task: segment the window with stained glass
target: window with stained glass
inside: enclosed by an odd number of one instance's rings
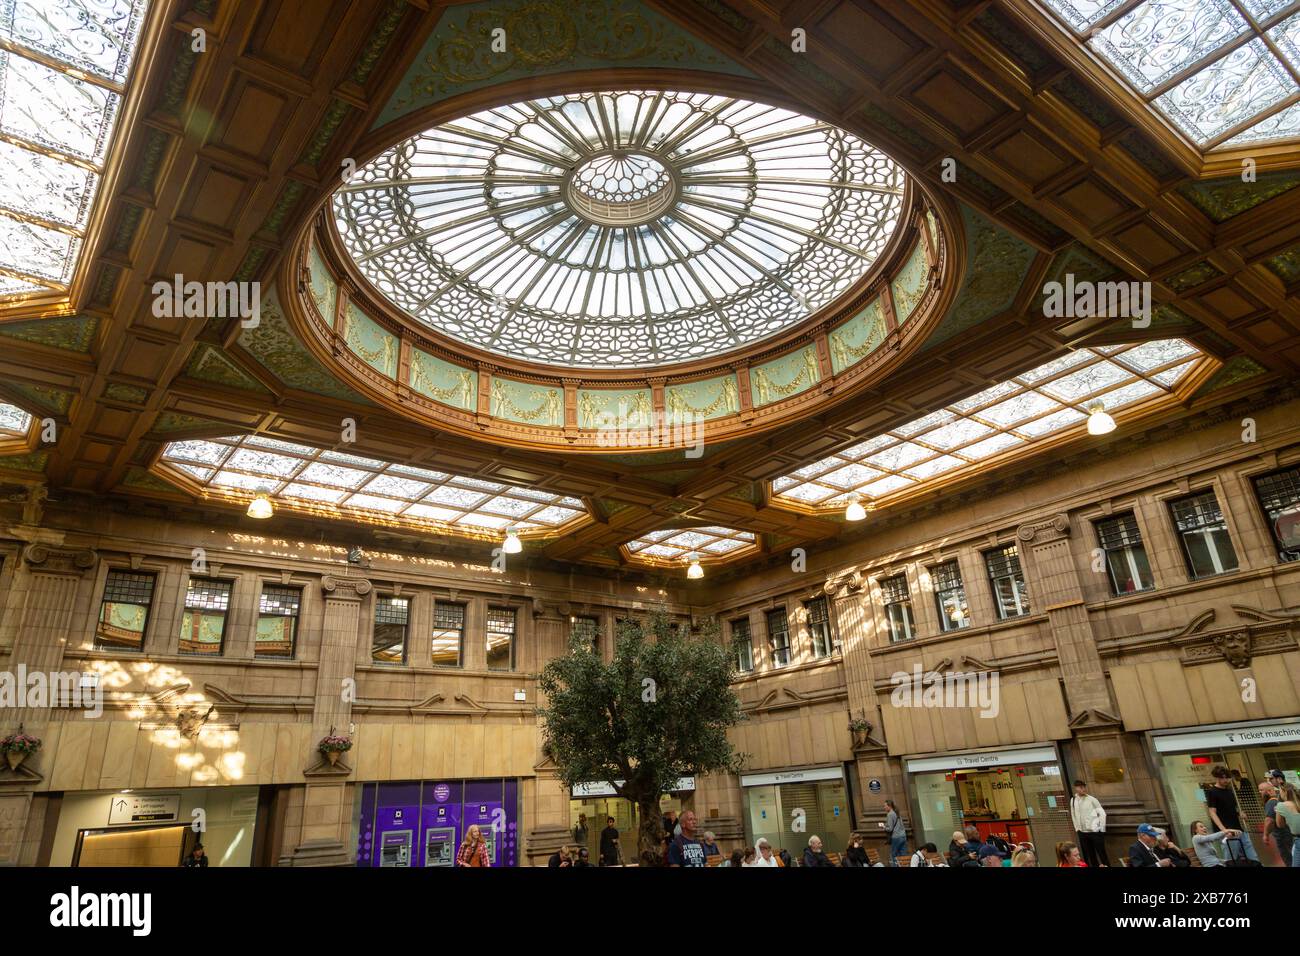
[[[214,579],[190,578],[187,588],[178,649],[183,653],[205,655],[220,655],[223,650],[226,625],[233,582]]]
[[[95,634],[95,649],[100,650],[141,650],[148,622],[156,578],[153,573],[111,569],[107,575],[101,601],[101,607]]]
[[[465,605],[437,601],[434,610],[434,626],[432,634],[432,662],[435,666],[458,667],[463,664],[463,649],[466,609]]]
[[[294,656],[302,592],[300,588],[266,585],[263,589],[260,599],[255,644],[255,656],[261,658],[290,658]]]

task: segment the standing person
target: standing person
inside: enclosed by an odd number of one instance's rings
[[[1083,860],[1081,850],[1076,844],[1068,842],[1061,842],[1056,845],[1057,867],[1081,868],[1088,867],[1087,863]]]
[[[803,863],[804,867],[830,867],[834,865],[824,851],[821,839],[816,835],[812,835],[809,840],[808,847],[804,850]]]
[[[1289,832],[1293,834],[1300,832],[1300,794],[1294,786],[1288,784],[1283,787],[1282,799],[1276,804],[1275,811],[1279,824],[1285,824]],[[1289,863],[1291,867],[1300,867],[1300,841],[1294,841],[1291,848],[1291,857]]]
[[[191,855],[185,858],[181,865],[186,868],[200,867],[205,868],[209,866],[209,862],[202,844],[196,842],[191,852]]]
[[[891,866],[896,866],[898,858],[907,855],[908,851],[905,827],[899,814],[895,802],[891,800],[885,800],[884,805],[887,811],[886,819],[882,825],[890,842]]]
[[[676,811],[670,809],[664,813],[662,823],[664,832],[669,839],[673,838],[676,834],[675,832],[677,824],[677,815]]]
[[[1143,823],[1137,827],[1137,841],[1130,846],[1128,855],[1130,867],[1138,868],[1151,867],[1171,868],[1173,864],[1170,860],[1163,858],[1156,853],[1156,848],[1160,831],[1148,823]]]
[[[1258,857],[1250,836],[1243,828],[1236,791],[1233,785],[1232,772],[1222,765],[1217,765],[1211,772],[1213,785],[1203,790],[1209,815],[1217,830],[1230,830],[1238,831],[1238,835],[1227,842],[1235,841],[1246,859],[1259,863]]]
[[[584,847],[588,845],[588,825],[585,813],[579,813],[578,823],[574,827],[572,833],[574,842],[580,847]]]
[[[1283,866],[1292,867],[1294,834],[1283,819],[1276,816],[1276,805],[1284,796],[1286,784],[1280,771],[1270,770],[1268,786],[1272,792],[1265,804],[1264,812],[1265,818],[1263,836],[1266,844],[1270,843],[1275,846],[1281,858]],[[1261,793],[1266,785],[1261,783]]]
[[[752,866],[768,868],[778,868],[782,865],[770,845],[766,838],[760,838],[755,845],[756,854]]]
[[[1073,782],[1074,795],[1071,799],[1070,809],[1072,822],[1078,837],[1078,843],[1085,861],[1089,867],[1105,867],[1105,835],[1106,817],[1105,810],[1097,799],[1088,793],[1087,785],[1079,778]]]
[[[457,866],[464,867],[490,867],[490,863],[486,843],[483,838],[479,826],[475,824],[470,826],[461,844],[457,854]]]
[[[694,811],[686,810],[680,816],[679,821],[681,829],[680,835],[674,837],[669,846],[668,863],[669,867],[706,867],[706,856],[704,846],[695,837],[697,821]]]
[[[620,866],[621,852],[621,845],[619,839],[619,832],[615,825],[615,818],[609,815],[606,827],[601,831],[599,847],[600,866]]]
[[[720,848],[715,841],[715,836],[712,831],[704,831],[702,841],[706,857],[711,856],[720,855]]]

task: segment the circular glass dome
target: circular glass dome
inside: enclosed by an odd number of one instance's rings
[[[566,367],[630,369],[713,357],[788,329],[850,288],[873,264],[891,238],[901,214],[905,177],[900,167],[868,143],[834,126],[781,108],[714,94],[657,91],[627,91],[556,96],[505,105],[437,126],[397,144],[359,170],[332,200],[338,233],[359,270],[379,291],[418,322],[466,344],[520,360]]]

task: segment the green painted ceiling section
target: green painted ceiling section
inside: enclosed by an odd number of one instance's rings
[[[0,336],[82,353],[88,353],[99,321],[95,316],[77,315],[63,318],[51,318],[9,323],[0,323]]]
[[[1008,231],[962,203],[961,216],[967,242],[967,259],[966,272],[954,303],[921,349],[927,351],[1009,308],[1012,304],[1026,273],[1036,254],[1034,248]]]
[[[61,414],[66,413],[71,404],[72,393],[42,386],[23,384],[10,384],[10,390],[22,396],[24,400],[17,403],[26,411],[37,416],[47,413]]]
[[[255,391],[267,394],[266,390],[258,381],[238,367],[236,363],[228,357],[222,349],[206,344],[200,344],[195,350],[185,372],[188,377],[244,390]]]
[[[1206,382],[1197,391],[1193,397],[1200,397],[1221,389],[1258,376],[1266,372],[1265,368],[1246,356],[1239,356],[1231,359]]]
[[[639,67],[690,69],[750,77],[754,74],[637,0],[517,0],[510,2],[489,1],[448,7],[377,120],[375,127],[450,97],[510,81],[578,70]],[[493,52],[493,33],[497,29],[504,29],[504,51]]]
[[[314,358],[295,336],[281,310],[276,289],[273,285],[264,293],[259,324],[254,327],[245,327],[240,334],[237,342],[275,376],[290,387],[325,396],[368,405],[372,403],[343,385]]]
[[[1240,176],[1186,183],[1178,187],[1178,191],[1216,223],[1223,222],[1300,185],[1300,170],[1259,174],[1254,182],[1243,181]]]

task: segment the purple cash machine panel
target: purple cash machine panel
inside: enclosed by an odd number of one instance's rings
[[[420,787],[419,783],[395,784],[378,784],[371,866],[380,867],[407,867],[418,866],[419,844],[417,840],[420,818]]]
[[[516,865],[517,781],[499,779],[488,781],[468,781],[465,786],[463,810],[463,826],[466,833],[471,825],[477,824],[488,845],[489,860],[493,867],[512,867]]]
[[[425,782],[421,822],[420,844],[423,860],[422,865],[428,867],[454,867],[460,838],[461,794],[464,785],[462,781]]]

